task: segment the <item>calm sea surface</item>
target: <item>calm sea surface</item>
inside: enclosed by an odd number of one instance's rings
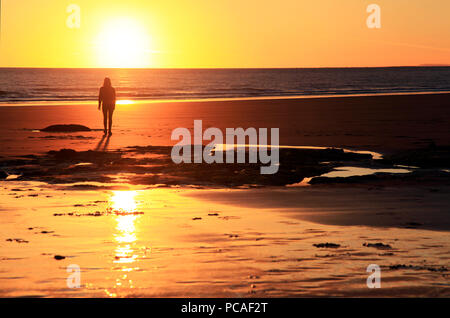
[[[400,67],[396,68],[332,68],[310,69],[28,69],[0,68],[0,103],[19,103],[53,101],[90,101],[95,100],[104,77],[109,76],[117,90],[119,99],[128,100],[154,100],[197,99],[253,97],[313,96],[368,94],[450,91],[450,67]]]

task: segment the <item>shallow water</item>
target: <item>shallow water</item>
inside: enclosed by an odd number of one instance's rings
[[[222,151],[228,151],[233,149],[246,148],[254,148],[267,147],[268,149],[272,148],[291,149],[308,149],[315,150],[338,149],[342,149],[343,151],[348,153],[365,154],[371,155],[374,160],[382,159],[383,155],[380,153],[372,151],[358,150],[349,149],[343,148],[325,147],[321,146],[300,146],[278,145],[261,145],[239,144],[216,144],[214,148],[215,151],[221,150]]]
[[[321,175],[321,177],[327,177],[331,178],[340,177],[344,177],[361,176],[372,175],[378,173],[387,173],[400,174],[409,173],[413,171],[411,170],[399,168],[390,169],[370,168],[364,167],[360,167],[342,166],[344,167],[335,168],[334,171]]]

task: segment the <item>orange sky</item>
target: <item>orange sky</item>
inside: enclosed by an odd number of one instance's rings
[[[450,0],[370,0],[317,0],[313,1],[287,0],[119,0],[2,0],[2,33],[0,55],[0,66],[7,67],[310,67],[385,66],[435,64],[450,64]],[[371,2],[381,6],[381,29],[369,29],[366,24],[367,17],[366,8]],[[81,7],[81,28],[67,28],[66,21],[69,15],[66,11],[67,6],[73,3]]]

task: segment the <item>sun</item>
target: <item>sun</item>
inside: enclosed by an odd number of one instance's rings
[[[114,19],[105,24],[98,36],[96,43],[98,58],[98,63],[100,67],[117,68],[143,68],[151,66],[151,38],[146,31],[137,21],[125,17],[120,19]]]

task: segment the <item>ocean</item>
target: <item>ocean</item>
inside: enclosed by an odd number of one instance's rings
[[[389,68],[329,68],[287,69],[49,69],[27,68],[0,68],[0,104],[19,104],[39,102],[59,102],[95,101],[104,76],[110,77],[117,91],[118,98],[122,100],[174,100],[275,97],[348,95],[434,92],[450,91],[450,67],[393,67]]]

